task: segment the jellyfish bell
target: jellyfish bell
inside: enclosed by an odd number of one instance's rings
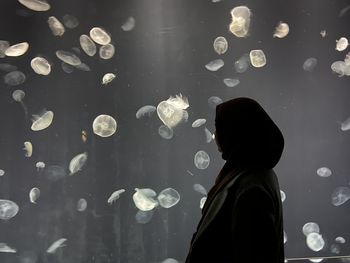
[[[19,209],[18,205],[14,202],[10,200],[2,199],[0,199],[0,219],[4,220],[8,220],[14,217],[18,213]]]
[[[103,76],[101,84],[102,83],[104,85],[106,85],[111,82],[116,78],[116,75],[113,73],[107,73]]]
[[[9,85],[10,86],[17,86],[23,84],[25,82],[26,78],[25,74],[23,72],[16,70],[8,73],[4,76],[4,80],[5,84]]]
[[[44,11],[48,11],[51,7],[49,3],[48,3],[44,0],[18,0],[19,4],[20,3],[29,9],[34,11],[38,11],[40,12]]]
[[[334,48],[338,51],[343,51],[348,47],[349,43],[347,38],[343,37],[342,37],[338,40],[336,40],[336,48]]]
[[[115,48],[113,44],[110,43],[102,46],[101,46],[99,50],[99,54],[100,58],[107,60],[112,58],[114,56],[115,52]]]
[[[289,26],[288,24],[281,21],[280,21],[277,26],[276,25],[275,31],[273,35],[273,37],[282,38],[286,37],[288,35],[289,31]]]
[[[97,135],[101,137],[107,137],[111,136],[116,132],[117,128],[117,123],[115,119],[112,116],[104,114],[100,114],[102,115],[97,116],[93,122],[92,126],[93,128],[93,132]]]
[[[33,122],[31,126],[31,130],[35,131],[39,131],[48,128],[51,124],[53,120],[54,114],[52,111],[48,111],[44,110],[40,115],[33,115],[33,119],[32,120]]]
[[[22,90],[15,90],[12,94],[12,99],[13,97],[14,101],[18,102],[22,102],[25,96],[25,92]]]
[[[57,50],[56,52],[56,56],[62,61],[72,66],[77,66],[82,63],[79,57],[78,57],[74,54],[72,52],[61,50]]]
[[[266,65],[266,57],[263,51],[261,50],[251,50],[249,55],[251,64],[255,67],[258,68],[262,67]]]
[[[81,48],[82,48],[85,53],[89,56],[94,56],[96,54],[97,50],[97,48],[95,44],[92,39],[88,36],[84,34],[82,35],[81,35],[79,39]]]
[[[238,37],[244,37],[248,36],[249,29],[250,25],[251,15],[252,15],[250,9],[246,6],[237,6],[231,10],[232,21],[228,29],[232,32],[231,33]]]
[[[136,21],[134,17],[130,16],[124,23],[121,27],[122,30],[125,31],[129,31],[133,30],[136,24]]]
[[[30,64],[35,73],[39,74],[40,75],[49,75],[51,71],[51,66],[50,64],[45,58],[41,57],[36,57],[31,60],[31,64]]]
[[[111,42],[111,38],[109,34],[103,29],[99,27],[93,27],[90,31],[89,33],[92,40],[98,44],[102,45],[106,45],[110,43]]]
[[[65,29],[63,24],[54,16],[50,16],[47,21],[48,24],[50,29],[51,29],[53,35],[56,36],[61,36],[65,33]]]
[[[136,191],[133,195],[133,200],[135,205],[139,210],[144,211],[148,211],[152,210],[159,205],[158,201],[157,201],[153,198],[157,195],[156,194],[152,189],[147,188],[141,189],[135,188],[135,192]]]
[[[205,65],[205,68],[210,71],[216,71],[223,67],[224,65],[224,60],[220,59],[216,59],[214,60],[213,60],[209,62]]]
[[[220,36],[218,37],[214,40],[213,46],[215,51],[215,52],[219,54],[220,55],[225,53],[228,49],[228,43],[225,37]]]
[[[69,14],[65,14],[62,19],[63,23],[67,28],[72,29],[76,28],[79,24],[79,20],[74,16]]]
[[[23,42],[16,44],[9,47],[5,50],[5,55],[11,57],[17,57],[22,55],[26,53],[29,47],[29,43],[27,42]]]
[[[186,111],[185,111],[189,106],[188,99],[181,94],[176,96],[175,98],[171,96],[168,100],[160,102],[157,107],[157,112],[158,116],[163,123],[170,128],[177,126],[180,122],[185,121],[188,119],[188,115]]]

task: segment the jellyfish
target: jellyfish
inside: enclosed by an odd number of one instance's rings
[[[323,235],[321,235],[317,233],[309,233],[311,234],[307,235],[306,242],[308,247],[312,250],[316,252],[322,250],[325,245],[325,242],[322,236]]]
[[[77,211],[82,212],[86,210],[87,206],[87,201],[83,198],[82,198],[78,200],[77,205]]]
[[[103,76],[101,84],[102,83],[104,85],[106,85],[111,82],[116,78],[116,75],[113,73],[107,73]]]
[[[119,199],[121,194],[125,192],[125,189],[119,189],[121,190],[114,191],[110,196],[107,201],[107,203],[111,205],[112,204],[117,200]]]
[[[194,191],[195,191],[201,194],[206,196],[207,194],[207,190],[200,184],[194,184],[193,187]]]
[[[48,24],[50,29],[51,29],[53,35],[56,36],[61,36],[65,33],[65,29],[63,24],[54,16],[50,16],[47,21]]]
[[[157,112],[158,116],[163,123],[170,128],[172,128],[176,126],[180,123],[187,120],[188,119],[188,115],[187,111],[185,111],[189,106],[188,99],[180,93],[180,94],[175,97],[170,96],[168,100],[160,102],[157,107]]]
[[[213,46],[215,51],[215,52],[219,54],[220,55],[225,53],[228,49],[228,43],[225,37],[220,36],[218,37],[214,40]]]
[[[213,60],[209,62],[205,65],[205,68],[210,71],[216,71],[223,67],[224,65],[224,61],[221,59],[216,59],[214,60]]]
[[[321,32],[320,30],[320,34],[322,38],[326,37],[327,33],[326,30],[322,30]]]
[[[24,148],[23,148],[25,151],[25,157],[31,157],[33,152],[33,147],[31,142],[30,141],[26,141],[25,143],[24,141]]]
[[[0,253],[15,253],[17,252],[16,248],[11,247],[9,246],[5,243],[0,243]]]
[[[10,44],[8,41],[4,40],[0,40],[0,58],[2,58],[6,57],[5,52],[8,48],[9,48]]]
[[[237,79],[228,78],[224,78],[223,80],[224,84],[228,87],[234,87],[238,85],[239,83],[240,85],[240,81]]]
[[[18,0],[19,4],[20,3],[29,9],[35,11],[48,11],[50,8],[50,4],[48,3],[44,0]]]
[[[232,9],[231,12],[232,21],[228,29],[232,32],[231,33],[238,37],[244,37],[248,36],[249,29],[251,16],[251,12],[248,7],[244,6],[239,6]]]
[[[61,179],[65,177],[66,176],[66,172],[64,168],[58,165],[49,165],[45,170],[45,174],[50,181],[56,181]]]
[[[165,125],[161,125],[158,129],[158,133],[162,138],[167,139],[168,139],[168,140],[172,138],[174,134],[173,129]]]
[[[202,197],[200,200],[200,209],[204,209],[203,208],[207,199],[207,197]]]
[[[12,93],[12,97],[14,100],[15,101],[20,103],[22,108],[23,108],[25,115],[26,116],[28,115],[28,111],[26,106],[23,101],[23,100],[25,96],[25,92],[22,90],[16,90]]]
[[[210,143],[214,138],[213,139],[213,135],[205,126],[204,130],[206,138],[206,143]]]
[[[84,34],[82,36],[81,34],[79,41],[80,39],[80,45],[83,51],[89,56],[94,56],[96,54],[97,50],[95,43],[94,43],[90,37]]]
[[[343,51],[348,47],[349,43],[347,38],[343,37],[342,37],[338,40],[336,40],[336,48],[334,48],[338,51]]]
[[[192,127],[194,128],[197,128],[205,124],[206,123],[206,119],[202,118],[200,118],[196,120],[192,123]]]
[[[72,29],[76,28],[79,24],[79,20],[74,16],[69,14],[65,14],[62,19],[63,23],[67,28]]]
[[[337,244],[332,244],[330,248],[331,253],[335,254],[339,254],[340,252],[340,246]]]
[[[44,162],[40,161],[36,163],[36,167],[38,171],[39,171],[45,168],[45,166],[46,166]]]
[[[318,62],[316,58],[313,57],[306,59],[303,65],[303,70],[306,71],[310,72],[313,71],[317,64],[317,62]]]
[[[35,73],[36,73],[40,75],[49,75],[51,71],[51,66],[50,64],[45,58],[41,57],[35,57],[35,58],[31,60],[31,66]]]
[[[122,30],[125,31],[129,31],[133,30],[136,24],[136,21],[134,17],[130,16],[124,23],[121,27]]]
[[[92,40],[98,44],[102,45],[106,45],[110,43],[111,42],[111,38],[109,34],[103,29],[99,27],[93,27],[90,31],[89,33]]]
[[[5,175],[5,171],[2,169],[0,169],[0,176],[4,176]]]
[[[289,31],[289,26],[288,24],[281,21],[280,21],[277,26],[276,25],[275,31],[273,35],[273,37],[282,38],[286,37],[288,35]]]
[[[87,162],[88,154],[89,153],[85,152],[80,154],[79,154],[73,157],[71,160],[69,164],[69,168],[70,174],[68,175],[72,175],[76,173],[82,169],[86,163]]]
[[[34,131],[39,131],[48,128],[51,124],[53,120],[54,114],[52,111],[48,111],[44,110],[38,115],[33,115],[33,122],[31,126],[31,130]]]
[[[82,63],[79,57],[78,57],[74,54],[73,53],[68,51],[59,50],[57,51],[56,52],[56,56],[62,61],[70,65],[75,66],[76,66]]]
[[[62,69],[64,72],[69,74],[73,72],[74,71],[74,67],[64,62],[62,62],[61,65]]]
[[[114,56],[115,50],[115,49],[114,45],[113,45],[109,43],[109,44],[104,45],[100,47],[99,52],[99,54],[100,58],[104,59],[108,60],[106,59],[110,59]]]
[[[333,192],[331,197],[332,201],[332,204],[335,206],[339,206],[343,204],[349,200],[350,198],[350,189],[349,187],[345,187],[341,186],[342,187],[337,187]]]
[[[80,63],[79,65],[73,66],[79,70],[84,71],[91,71],[90,67],[86,64],[84,63]]]
[[[2,199],[0,199],[0,219],[4,220],[8,220],[14,217],[18,213],[19,209],[18,205],[14,202],[10,200]]]
[[[345,62],[343,61],[336,61],[332,63],[331,68],[333,72],[338,74],[340,78],[341,77],[344,76],[346,71],[347,66]]]
[[[302,229],[304,235],[307,236],[312,233],[319,233],[320,231],[319,225],[317,223],[313,222],[309,222],[305,224],[304,225]]]
[[[93,122],[92,126],[93,128],[93,132],[97,135],[101,137],[108,137],[112,135],[116,132],[117,127],[117,123],[115,119],[111,116],[103,114],[97,116]]]
[[[5,50],[5,55],[11,57],[17,57],[22,55],[26,53],[29,47],[29,46],[28,42],[23,42],[16,44],[9,47]]]
[[[16,71],[17,69],[17,67],[11,64],[7,63],[0,63],[0,70],[8,73],[9,72]]]
[[[151,221],[152,218],[154,214],[153,210],[148,211],[144,211],[138,210],[138,211],[135,216],[136,222],[140,224],[145,224]]]
[[[84,130],[82,130],[81,133],[81,138],[84,143],[87,141],[88,136],[86,131]]]
[[[146,116],[151,117],[154,113],[156,111],[156,107],[152,105],[145,105],[138,109],[138,111],[136,113],[136,118],[139,119]]]
[[[9,85],[10,86],[17,86],[23,84],[25,82],[26,78],[25,74],[23,72],[19,71],[16,70],[8,73],[4,76],[4,80],[5,84]]]
[[[30,202],[36,204],[36,200],[39,198],[40,194],[40,189],[36,187],[35,187],[31,189],[29,195]]]
[[[319,168],[318,168],[316,172],[318,176],[319,175],[321,177],[328,177],[332,175],[332,173],[330,169],[326,167],[321,167]]]
[[[250,57],[250,61],[253,66],[257,68],[258,68],[262,67],[266,65],[266,57],[263,51],[261,50],[251,50],[249,55]]]
[[[335,241],[336,242],[342,244],[346,243],[346,242],[345,238],[344,238],[340,236],[336,238]]]
[[[236,61],[235,60],[234,67],[236,72],[239,73],[243,73],[249,68],[250,62],[250,58],[249,54],[245,54]]]
[[[214,96],[213,96],[208,99],[208,103],[209,107],[213,108],[214,109],[215,109],[217,105],[221,104],[223,101],[220,97]]]
[[[280,190],[281,201],[284,202],[286,198],[286,195],[284,191]]]
[[[65,238],[61,238],[52,243],[46,251],[47,253],[51,254],[55,253],[57,249],[63,247],[67,245],[63,244],[68,240]]]
[[[209,166],[210,162],[210,158],[208,154],[205,151],[201,150],[197,152],[194,157],[194,162],[195,166],[199,169],[205,169]]]
[[[157,197],[158,200],[161,207],[162,206],[164,208],[169,208],[175,206],[180,200],[180,195],[175,189],[171,188],[165,188],[167,189],[162,190]]]
[[[135,188],[135,192],[136,191],[133,195],[133,200],[135,205],[139,210],[144,211],[148,211],[152,210],[159,205],[157,201],[153,198],[156,197],[156,194],[152,189],[146,188],[141,189]]]

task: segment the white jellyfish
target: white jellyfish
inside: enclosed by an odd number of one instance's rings
[[[318,61],[317,60],[316,58],[312,57],[307,59],[306,59],[304,63],[303,64],[303,70],[306,71],[310,72],[313,71],[316,66]]]
[[[207,194],[207,190],[200,184],[194,184],[193,187],[194,191],[195,191],[201,194],[206,196]]]
[[[68,240],[65,238],[61,238],[52,243],[46,251],[47,253],[51,254],[55,253],[57,249],[63,247],[67,245],[63,244]]]
[[[38,12],[44,11],[48,11],[50,8],[50,4],[48,3],[44,0],[18,0],[19,4],[20,3],[29,9],[30,9],[34,11],[40,11]]]
[[[231,33],[238,37],[244,37],[248,36],[250,24],[251,16],[251,12],[249,8],[245,6],[239,6],[232,9],[231,12],[232,21],[228,29],[232,32]]]
[[[14,248],[10,246],[5,243],[0,243],[0,253],[15,253],[17,252],[16,248]]]
[[[336,40],[336,48],[334,48],[338,51],[343,51],[348,47],[349,43],[347,38],[343,37],[342,37],[338,40]]]
[[[48,24],[50,29],[51,29],[53,35],[56,36],[61,36],[65,33],[65,29],[63,24],[54,16],[50,16],[47,21]]]
[[[69,165],[70,176],[76,173],[81,170],[85,165],[87,161],[88,157],[88,153],[86,152],[79,154],[73,157],[70,162]]]
[[[22,42],[14,45],[12,45],[5,50],[5,55],[11,57],[17,57],[22,55],[26,53],[29,47],[29,43],[27,42]]]
[[[77,211],[81,212],[85,211],[87,207],[87,203],[86,199],[82,198],[78,200],[77,205]]]
[[[5,84],[9,85],[10,86],[17,86],[23,84],[25,82],[26,78],[25,74],[23,72],[19,71],[16,70],[8,73],[4,76],[4,80]]]
[[[238,85],[239,83],[240,85],[240,81],[237,79],[228,78],[224,78],[223,80],[224,84],[228,87],[234,87]]]
[[[44,110],[43,112],[38,115],[33,115],[33,118],[31,128],[32,131],[39,131],[48,128],[51,124],[53,120],[54,114],[52,111],[48,111]]]
[[[40,189],[36,187],[35,187],[31,189],[29,193],[29,198],[30,202],[36,204],[37,199],[40,197]]]
[[[319,168],[318,168],[316,172],[318,176],[319,175],[321,177],[328,177],[332,175],[332,174],[331,170],[327,167],[321,167]]]
[[[138,211],[135,216],[136,222],[140,224],[145,224],[151,221],[152,218],[154,213],[153,210],[148,211],[144,211],[138,210]]]
[[[214,40],[213,46],[215,51],[215,52],[219,54],[220,55],[225,53],[228,49],[228,43],[225,37],[220,36],[218,37]]]
[[[214,109],[215,109],[217,105],[221,104],[224,101],[219,97],[215,96],[211,96],[208,100],[208,103],[209,107],[213,108]]]
[[[213,60],[209,62],[205,65],[205,68],[210,71],[216,71],[223,67],[224,65],[224,61],[221,59],[216,59],[214,60]]]
[[[115,49],[114,45],[113,45],[109,43],[109,44],[104,45],[100,47],[99,52],[99,54],[100,58],[105,59],[107,60],[112,58],[113,57],[115,53]]]
[[[306,242],[308,247],[312,250],[316,252],[317,252],[323,249],[325,242],[322,236],[323,235],[321,235],[317,233],[309,233],[311,234],[307,235]]]
[[[0,199],[0,219],[3,220],[7,220],[13,218],[18,213],[19,209],[18,205],[14,202],[10,200]]]
[[[142,211],[148,211],[152,210],[159,205],[157,201],[153,198],[156,197],[156,194],[152,189],[146,188],[141,189],[135,188],[135,192],[136,191],[133,195],[133,200],[137,208]]]
[[[176,95],[175,99],[172,95],[168,100],[160,102],[157,107],[157,112],[158,116],[163,123],[170,128],[172,128],[176,126],[180,123],[184,121],[187,121],[188,115],[187,111],[185,111],[189,106],[188,100],[187,97],[181,95]]]
[[[331,64],[331,68],[333,72],[338,74],[340,78],[341,77],[344,76],[346,71],[347,66],[345,62],[343,61],[336,61]]]
[[[33,152],[33,147],[31,142],[30,141],[26,141],[25,143],[24,141],[24,148],[23,148],[25,151],[25,157],[31,157]]]
[[[51,66],[50,64],[45,58],[41,57],[36,57],[31,60],[31,66],[35,73],[42,75],[49,75],[51,71]]]
[[[26,116],[27,116],[27,112],[28,112],[27,108],[23,101],[23,100],[25,96],[25,92],[22,90],[15,90],[14,92],[13,90],[12,97],[16,102],[20,103],[24,111]]]
[[[80,43],[80,45],[83,51],[89,56],[94,56],[96,54],[97,50],[97,49],[95,44],[90,37],[84,34],[82,35],[81,35],[79,39]]]
[[[169,208],[175,206],[180,200],[180,195],[175,189],[171,188],[165,188],[167,189],[162,190],[157,197],[158,200],[161,207],[162,206],[164,208]]]
[[[109,34],[103,29],[99,27],[93,27],[90,31],[90,36],[92,40],[98,44],[102,45],[106,45],[110,43],[111,42],[111,38]]]
[[[5,175],[5,171],[2,169],[0,169],[0,176],[4,176]]]
[[[194,162],[195,166],[199,169],[205,169],[209,166],[210,162],[210,158],[208,154],[205,151],[201,150],[197,152],[194,157]]]
[[[136,114],[136,118],[139,119],[146,116],[151,117],[154,113],[156,111],[156,107],[152,105],[147,105],[143,106],[137,110]]]
[[[113,135],[116,131],[117,127],[117,123],[115,119],[111,116],[103,114],[101,114],[95,118],[92,125],[93,129],[93,132],[97,135],[101,137],[108,137]]]
[[[162,138],[167,139],[168,139],[168,140],[172,138],[174,134],[173,129],[165,125],[161,125],[158,129],[158,133]]]
[[[57,51],[56,52],[56,56],[62,61],[70,65],[75,66],[76,66],[82,63],[79,57],[78,57],[74,54],[73,53],[68,51],[59,50]]]
[[[327,31],[326,30],[322,30],[321,29],[320,34],[322,38],[326,37],[327,33]]]
[[[249,55],[251,64],[255,67],[258,68],[262,67],[266,65],[266,57],[263,51],[261,50],[251,50]]]
[[[194,128],[197,128],[205,124],[206,123],[206,119],[202,118],[200,118],[196,120],[192,123],[192,127]]]
[[[313,222],[309,222],[305,224],[302,229],[304,235],[307,236],[312,233],[319,233],[320,231],[319,225],[317,223]]]
[[[344,238],[340,236],[338,237],[336,237],[335,242],[342,244],[346,243],[346,242],[345,238]]]
[[[235,60],[234,67],[236,72],[239,73],[243,73],[249,68],[250,62],[250,58],[249,54],[243,54],[236,62]]]
[[[280,21],[277,26],[276,25],[275,31],[273,35],[273,37],[282,38],[286,37],[288,35],[289,31],[289,26],[288,24],[281,21]]]
[[[119,199],[121,194],[125,192],[125,189],[119,189],[121,190],[114,191],[109,197],[107,201],[108,204],[112,204],[117,200]]]
[[[205,126],[204,130],[206,139],[206,143],[210,143],[214,138],[213,139],[214,134],[212,134]]]
[[[280,190],[281,200],[283,203],[285,201],[286,197],[286,195],[284,191]]]
[[[202,197],[200,200],[200,209],[204,209],[203,208],[207,199],[207,197]]]
[[[36,167],[38,171],[44,169],[46,165],[44,162],[40,161],[36,163]]]
[[[111,82],[116,78],[116,75],[113,73],[107,73],[103,76],[101,84],[102,83],[104,85],[106,85]]]
[[[72,29],[76,28],[79,24],[79,20],[74,16],[69,14],[65,14],[62,19],[63,23],[67,28]]]
[[[349,187],[345,187],[341,186],[339,187],[337,187],[333,192],[331,197],[332,203],[335,206],[339,206],[345,203],[346,202],[350,199],[350,189]]]
[[[136,24],[136,21],[134,17],[130,16],[124,23],[121,27],[122,30],[125,31],[129,31],[133,30]]]

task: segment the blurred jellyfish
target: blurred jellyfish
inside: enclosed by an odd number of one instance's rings
[[[209,143],[213,140],[213,134],[206,128],[204,128],[204,130],[206,138],[206,142]]]
[[[335,242],[342,244],[346,243],[346,240],[342,237],[337,237],[335,240]]]
[[[226,78],[223,79],[224,84],[228,87],[233,87],[237,86],[240,82],[238,79]]]
[[[141,189],[135,188],[135,192],[136,191],[133,195],[133,200],[137,208],[142,211],[148,211],[152,210],[156,207],[158,206],[158,202],[153,198],[156,197],[156,192],[155,192],[151,189],[147,188]]]
[[[111,82],[116,78],[116,75],[113,73],[107,73],[103,76],[101,84],[102,83],[104,85],[106,85]]]
[[[86,64],[84,63],[82,63],[73,67],[77,68],[78,70],[85,71],[91,71],[90,67]]]
[[[18,213],[19,209],[18,205],[14,202],[9,200],[1,199],[0,200],[0,219],[3,220],[7,220],[12,218]]]
[[[29,9],[30,9],[34,11],[48,11],[50,8],[50,4],[48,3],[44,0],[18,0],[19,4],[20,3]]]
[[[47,60],[45,58],[41,57],[35,57],[35,58],[31,60],[31,66],[35,73],[42,75],[49,75],[51,71],[51,66]]]
[[[208,154],[205,151],[201,150],[197,152],[194,157],[194,162],[195,166],[199,169],[205,169],[209,166],[210,162],[210,158]]]
[[[63,247],[67,245],[63,244],[68,240],[65,238],[61,238],[52,243],[46,251],[47,253],[51,254],[55,253],[57,249]]]
[[[255,67],[258,68],[262,67],[266,65],[266,57],[263,51],[261,50],[251,50],[249,55],[251,64]]]
[[[63,23],[67,28],[72,29],[76,28],[79,24],[79,20],[74,16],[69,14],[65,14],[67,15],[64,15],[62,19]]]
[[[243,54],[236,62],[235,60],[234,67],[236,72],[239,73],[243,73],[249,68],[250,62],[250,58],[249,54]]]
[[[113,135],[116,131],[117,127],[117,123],[115,119],[109,115],[101,114],[95,118],[92,125],[93,129],[93,132],[97,135],[101,137],[108,137]]]
[[[220,68],[224,66],[224,61],[221,59],[217,59],[213,60],[206,64],[205,67],[207,69],[210,71],[216,71],[220,69]]]
[[[342,187],[337,187],[333,192],[331,197],[332,201],[332,204],[335,206],[339,206],[343,204],[349,200],[350,198],[350,189],[349,187],[345,187],[341,186]]]
[[[31,157],[33,152],[33,147],[31,142],[30,141],[26,141],[25,143],[24,141],[24,148],[23,148],[25,151],[25,157]]]
[[[332,173],[330,169],[326,167],[321,167],[317,169],[317,175],[319,175],[321,177],[328,177],[332,175]]]
[[[85,211],[87,207],[87,203],[86,199],[82,198],[78,200],[77,205],[77,211],[81,212]]]
[[[0,176],[1,176],[5,175],[5,171],[2,169],[0,169]]]
[[[180,94],[175,97],[170,96],[168,100],[160,102],[157,107],[157,112],[158,116],[163,123],[170,128],[172,128],[176,126],[180,123],[187,120],[188,116],[188,112],[184,110],[189,107],[188,99],[180,93]]]
[[[231,11],[232,21],[228,29],[232,32],[231,33],[238,37],[244,37],[248,36],[249,29],[251,16],[251,12],[248,7],[244,6],[240,6],[233,8]]]
[[[16,90],[12,93],[12,97],[15,101],[20,103],[25,113],[25,116],[27,116],[28,112],[27,108],[23,101],[23,100],[25,96],[25,92],[22,90]]]
[[[154,113],[156,111],[156,107],[152,105],[145,105],[138,109],[138,111],[136,113],[136,118],[139,119],[146,116],[151,117]]]
[[[5,52],[8,48],[9,48],[10,44],[8,41],[4,40],[0,40],[0,58],[2,58],[6,57]]]
[[[200,118],[196,120],[192,123],[192,127],[194,128],[197,128],[205,124],[206,123],[206,119],[202,118]]]
[[[336,48],[334,48],[338,51],[343,51],[348,47],[349,43],[347,38],[343,37],[342,37],[338,40],[336,40]]]
[[[285,201],[286,197],[286,195],[284,191],[280,190],[281,200],[283,203]]]
[[[62,69],[64,72],[69,74],[73,72],[74,71],[74,67],[64,62],[62,62],[61,65]]]
[[[94,56],[96,54],[97,50],[95,43],[94,43],[90,37],[84,34],[82,36],[81,34],[79,41],[80,39],[80,45],[84,52],[89,56]]]
[[[129,31],[133,30],[136,24],[136,21],[134,17],[130,16],[124,23],[121,27],[122,30],[125,31]]]
[[[103,29],[99,27],[93,27],[90,31],[90,36],[92,40],[98,44],[102,45],[106,45],[110,43],[111,42],[111,38],[109,34]]]
[[[16,71],[17,69],[17,67],[8,63],[0,63],[0,70],[5,72],[9,72]]]
[[[79,154],[73,157],[70,162],[69,164],[69,168],[70,174],[68,175],[72,175],[76,173],[82,169],[85,165],[87,161],[88,157],[88,153],[86,152]]]
[[[347,67],[346,63],[343,61],[336,61],[332,63],[331,68],[333,72],[338,74],[340,78],[341,77],[344,76],[346,71]]]
[[[5,84],[9,85],[10,86],[16,86],[24,83],[26,79],[26,77],[24,73],[20,71],[13,71],[8,73],[4,76],[4,80]]]
[[[320,34],[322,38],[326,37],[327,33],[326,30],[322,30],[321,32],[320,30]]]
[[[84,130],[82,130],[81,133],[81,138],[84,143],[87,141],[88,136],[86,131]]]
[[[117,200],[119,199],[121,194],[125,192],[125,189],[119,189],[121,190],[114,191],[110,196],[107,201],[108,204],[112,204]]]
[[[200,209],[204,209],[203,208],[207,199],[207,197],[202,197],[200,201]]]
[[[18,263],[37,263],[38,261],[38,257],[36,253],[37,252],[31,251],[21,251],[19,257],[18,256],[19,260]]]
[[[152,218],[154,213],[153,210],[148,211],[144,211],[138,210],[138,211],[135,216],[136,222],[140,224],[145,224],[151,221]]]
[[[36,167],[38,171],[44,169],[45,167],[45,163],[41,161],[40,161],[36,163]]]
[[[160,263],[178,263],[180,262],[175,259],[171,258],[168,258],[164,260]]]
[[[36,200],[40,197],[40,189],[36,187],[35,187],[31,189],[29,194],[29,198],[30,202],[36,204]]]
[[[215,52],[219,54],[220,55],[225,53],[228,49],[228,43],[225,37],[220,36],[218,37],[214,40],[213,46],[215,51]]]
[[[200,184],[194,184],[193,187],[194,191],[195,191],[201,194],[206,196],[207,194],[207,190]]]
[[[65,33],[65,29],[63,24],[54,16],[50,16],[47,21],[48,24],[50,29],[51,29],[53,35],[56,36],[61,36]]]
[[[76,66],[82,63],[79,57],[78,57],[74,54],[73,53],[68,51],[59,50],[57,51],[56,52],[56,56],[62,61],[70,65],[75,66]]]
[[[332,244],[330,248],[331,253],[335,254],[339,254],[340,252],[340,246],[337,244]]]
[[[302,229],[304,235],[307,236],[312,233],[319,233],[320,231],[319,225],[317,223],[313,222],[309,222],[305,224]]]
[[[164,208],[169,208],[175,206],[180,200],[180,195],[175,189],[171,188],[165,188],[167,189],[162,190],[157,197],[158,200],[161,207],[162,206]]]
[[[282,38],[286,37],[288,35],[289,31],[289,26],[288,24],[281,21],[280,21],[277,26],[276,25],[275,31],[273,35],[273,37]]]
[[[288,237],[285,231],[284,232],[284,244],[288,241]]]
[[[99,54],[100,58],[104,59],[108,60],[106,59],[111,59],[114,55],[115,53],[115,49],[114,45],[110,44],[106,44],[106,45],[101,46],[99,50]]]
[[[217,105],[221,104],[223,101],[222,99],[216,96],[213,96],[208,99],[208,103],[209,107],[213,108],[214,109],[215,109]]]
[[[303,64],[303,70],[306,71],[310,72],[313,71],[316,66],[318,61],[317,60],[317,59],[312,57],[305,60],[305,62]]]
[[[11,247],[9,246],[5,243],[0,243],[0,253],[15,253],[17,252],[16,248]]]
[[[13,45],[9,47],[5,50],[5,55],[11,57],[17,57],[22,55],[26,53],[29,47],[29,46],[28,42],[23,42],[21,43],[20,43]]]
[[[31,130],[35,131],[39,131],[47,128],[51,125],[53,118],[54,114],[52,111],[48,111],[44,110],[38,115],[33,115],[33,122],[31,126]]]
[[[61,179],[65,177],[66,176],[66,172],[64,168],[60,166],[56,165],[49,165],[45,170],[45,174],[50,181],[56,181]]]
[[[170,139],[172,138],[174,134],[173,129],[172,129],[169,127],[165,125],[161,125],[158,129],[158,133],[162,138],[166,139]]]
[[[321,235],[317,233],[309,233],[311,234],[307,235],[306,242],[308,247],[312,250],[316,252],[317,252],[323,249],[325,244],[325,242],[322,236],[323,235]]]

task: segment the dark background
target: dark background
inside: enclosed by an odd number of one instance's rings
[[[0,38],[13,44],[26,41],[30,44],[29,51],[21,57],[0,59],[0,63],[10,63],[26,74],[27,80],[20,86],[10,87],[2,81],[0,85],[0,168],[6,172],[0,179],[0,198],[12,200],[20,206],[19,213],[12,219],[0,222],[0,241],[18,249],[16,254],[0,253],[0,263],[78,262],[160,262],[168,258],[184,261],[192,234],[200,218],[199,202],[202,196],[193,190],[193,184],[200,183],[209,190],[223,163],[214,142],[206,143],[203,128],[192,129],[191,123],[198,118],[207,118],[206,127],[213,132],[215,112],[208,104],[208,97],[217,96],[225,100],[241,96],[251,97],[259,101],[281,129],[285,137],[285,149],[280,162],[275,168],[281,187],[287,197],[284,203],[284,224],[288,239],[285,248],[286,257],[335,256],[330,249],[336,237],[342,235],[348,242],[340,246],[340,255],[350,254],[349,202],[337,208],[331,204],[331,195],[335,188],[349,185],[350,161],[350,131],[340,131],[340,123],[350,116],[350,77],[339,78],[329,67],[335,60],[343,60],[347,51],[339,52],[335,50],[335,40],[343,36],[350,37],[350,11],[339,17],[339,12],[350,4],[344,0],[224,1],[216,3],[206,0],[60,0],[50,1],[51,9],[46,12],[32,12],[14,0],[1,0],[0,15]],[[111,34],[117,53],[111,60],[104,60],[81,53],[79,57],[92,69],[89,73],[77,70],[70,74],[64,73],[54,51],[79,47],[79,35],[86,34],[95,26],[101,26]],[[135,114],[140,107],[148,104],[156,106],[159,102],[180,93],[189,98],[189,121],[175,129],[173,138],[167,141],[158,135],[158,127],[162,124],[156,114],[149,118],[136,119]],[[181,201],[170,209],[155,209],[152,220],[146,224],[138,224],[135,219],[137,210],[131,198],[136,188],[153,188],[158,193],[165,188],[172,187],[180,193]],[[88,151],[88,162],[81,172],[55,181],[49,181],[46,170],[37,172],[36,162],[43,161],[47,168],[56,164],[68,173],[69,162],[75,155]],[[228,31],[231,9],[239,5],[247,5],[253,12],[249,38],[237,38]],[[251,67],[243,74],[235,73],[233,62],[252,49],[263,49],[267,58],[267,66],[258,69]],[[321,252],[313,252],[307,247],[301,227],[308,222],[318,222],[327,245]],[[99,114],[109,114],[118,121],[117,133],[107,138],[96,136],[92,131],[92,121]],[[47,18],[52,15],[61,20],[64,14],[72,14],[81,21],[76,29],[67,29],[62,37],[53,36],[47,24]],[[52,125],[43,131],[32,132],[30,116],[44,109],[51,110],[55,113]],[[50,76],[37,75],[30,67],[30,60],[39,54],[48,58],[53,66]],[[198,150],[205,150],[210,155],[211,163],[205,171],[194,167],[193,157]],[[215,54],[212,45],[217,36],[227,37],[230,49],[222,56]],[[290,34],[284,39],[272,38],[273,31],[279,21],[287,22],[290,27]],[[12,92],[17,88],[25,91],[24,103],[30,113],[27,118],[20,104],[13,101]],[[206,71],[204,65],[220,56],[225,62],[225,66],[217,72]],[[67,238],[66,246],[49,255],[45,251],[54,241],[62,237]],[[317,57],[318,63],[313,72],[305,72],[301,66],[308,57]],[[125,33],[120,27],[130,15],[136,19],[136,29]],[[41,195],[36,205],[29,202],[28,195],[31,187],[40,187]],[[112,192],[122,188],[127,191],[111,206],[106,202]],[[102,75],[113,71],[118,77],[106,87],[101,85]],[[34,150],[32,157],[26,158],[22,149],[24,141],[32,141]],[[322,166],[329,167],[333,173],[330,178],[320,178],[315,171]],[[241,83],[233,88],[226,87],[222,80],[227,77],[238,78]],[[76,212],[76,203],[81,197],[87,199],[88,207],[84,212]],[[81,130],[87,131],[88,139],[85,144],[81,139]],[[325,39],[320,36],[320,30],[328,31]]]

